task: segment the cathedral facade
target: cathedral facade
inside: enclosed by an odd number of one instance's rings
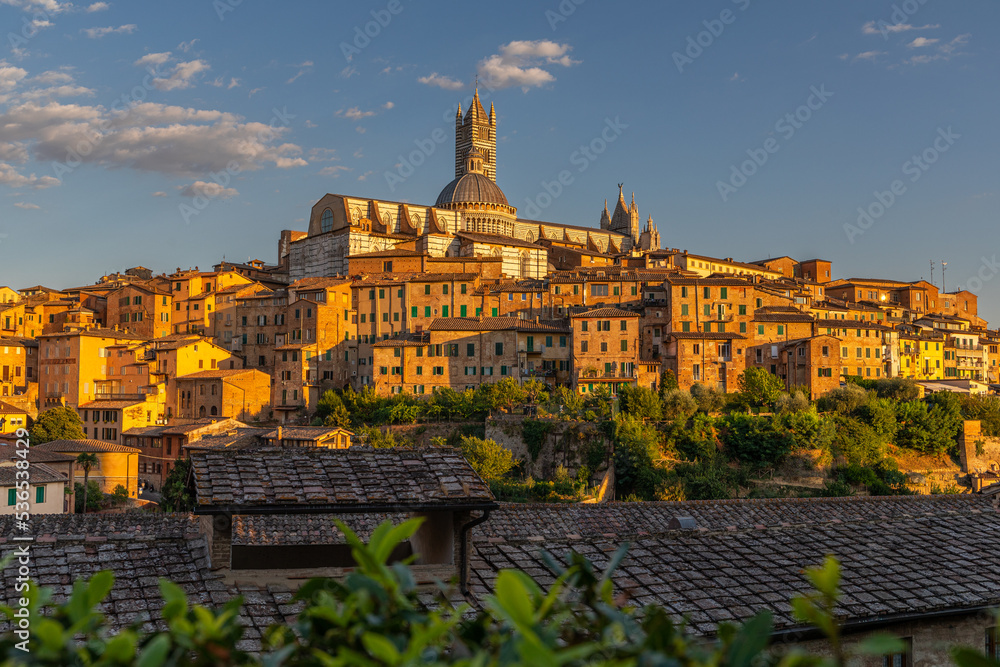
[[[504,274],[512,278],[542,278],[550,270],[549,251],[560,247],[613,257],[641,249],[658,249],[660,237],[650,218],[641,232],[633,194],[632,204],[626,206],[621,186],[615,213],[609,215],[606,203],[599,228],[518,219],[516,211],[496,182],[496,112],[492,105],[487,115],[477,93],[463,118],[460,105],[455,118],[455,178],[442,189],[432,207],[328,193],[313,206],[306,234],[284,231],[282,252],[287,254],[290,279],[351,274],[350,258],[397,250],[420,253],[433,257],[476,257],[500,259]]]

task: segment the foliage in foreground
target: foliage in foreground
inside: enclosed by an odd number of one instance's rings
[[[780,657],[767,649],[773,626],[769,611],[760,613],[742,625],[721,624],[714,640],[694,638],[657,606],[629,607],[616,597],[610,576],[625,555],[627,544],[618,550],[603,573],[578,554],[570,554],[566,568],[547,556],[549,567],[558,575],[547,591],[522,571],[501,571],[481,611],[450,603],[447,590],[439,590],[430,604],[418,588],[408,562],[388,564],[394,548],[417,532],[420,519],[394,526],[388,521],[377,528],[367,546],[341,522],[337,524],[347,539],[357,566],[341,580],[312,578],[294,596],[304,607],[291,624],[272,626],[262,637],[264,651],[257,657],[237,648],[247,631],[238,621],[243,601],[236,598],[217,610],[190,603],[180,586],[164,580],[160,582],[165,632],[144,633],[140,621],[115,632],[97,609],[110,593],[115,579],[106,571],[76,582],[67,602],[53,605],[50,590],[30,588],[27,638],[8,633],[0,639],[2,665],[178,667],[256,665],[266,666],[385,667],[453,665],[459,667],[516,666],[546,667],[596,665],[635,667],[642,665],[675,665],[679,667],[840,666],[856,656],[876,656],[903,649],[900,640],[877,635],[849,648],[844,643],[834,611],[839,595],[840,566],[834,557],[805,572],[815,591],[792,599],[794,617],[821,630],[830,642],[831,658],[812,656],[793,650]],[[966,647],[952,652],[958,667],[1000,667],[1000,663]],[[5,618],[16,623],[15,610],[0,606]],[[30,653],[17,648],[26,638]]]

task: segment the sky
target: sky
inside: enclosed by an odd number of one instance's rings
[[[484,105],[495,103],[498,116],[498,183],[522,217],[597,227],[606,198],[612,210],[622,182],[628,200],[634,192],[642,221],[651,215],[665,246],[747,261],[785,255],[831,260],[835,278],[931,279],[940,286],[944,261],[947,290],[963,287],[980,295],[980,314],[1000,325],[999,169],[1000,2],[916,0],[610,2],[599,0],[510,0],[500,3],[395,0],[266,2],[243,0],[108,1],[0,0],[0,114],[0,285],[67,287],[92,283],[104,274],[141,264],[158,272],[255,258],[274,263],[281,229],[306,229],[310,206],[327,192],[428,205],[454,176],[454,109],[467,106],[477,80]]]

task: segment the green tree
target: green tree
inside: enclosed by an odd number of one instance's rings
[[[489,481],[503,478],[515,465],[512,452],[494,441],[470,436],[462,436],[459,445],[461,450],[466,458],[482,479]]]
[[[321,423],[326,426],[347,428],[350,424],[350,414],[342,398],[335,391],[328,390],[323,393],[318,402],[316,414],[322,420]]]
[[[82,514],[86,511],[96,511],[101,509],[103,497],[100,486],[96,481],[90,480],[86,487],[77,481],[74,485],[74,491],[75,497],[74,508],[74,512],[78,514]],[[86,495],[86,505],[84,504],[85,500]]]
[[[690,389],[690,394],[698,406],[698,410],[707,414],[720,411],[726,403],[726,394],[713,388],[696,382]]]
[[[698,404],[689,392],[677,389],[673,389],[664,393],[661,401],[663,418],[669,420],[682,424],[692,417],[698,410]]]
[[[619,390],[620,409],[622,413],[635,417],[644,421],[659,421],[662,416],[662,408],[658,394],[652,390],[647,388],[629,385],[624,385]]]
[[[746,405],[757,407],[763,407],[773,405],[782,394],[784,387],[781,380],[764,369],[756,367],[749,367],[738,378],[737,382],[742,401]]]
[[[170,512],[187,512],[194,508],[194,500],[189,490],[187,482],[190,471],[190,462],[187,458],[176,462],[167,475],[161,491],[163,510]]]
[[[87,507],[87,502],[89,491],[89,473],[94,466],[98,465],[99,461],[95,454],[88,452],[82,452],[77,457],[75,461],[84,471],[83,497],[83,503],[84,513],[86,513]]]
[[[86,437],[83,431],[82,423],[76,411],[66,406],[58,406],[40,413],[30,430],[30,441],[32,445],[41,444],[57,440],[80,440]]]
[[[667,369],[661,373],[659,387],[660,398],[662,399],[665,393],[670,391],[677,390],[679,387],[674,370]]]

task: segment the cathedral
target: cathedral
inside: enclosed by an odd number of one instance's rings
[[[633,193],[631,205],[626,205],[621,184],[614,214],[609,214],[606,201],[599,228],[521,219],[496,182],[496,113],[492,103],[488,114],[480,101],[477,90],[464,117],[460,104],[455,117],[455,178],[442,189],[432,207],[345,195],[327,194],[313,206],[307,232],[283,231],[279,252],[289,268],[289,279],[350,274],[350,261],[360,262],[383,256],[420,256],[441,264],[448,258],[487,262],[499,267],[495,273],[513,278],[541,278],[554,268],[550,254],[558,249],[561,259],[567,255],[601,259],[610,264],[618,256],[660,248],[659,234],[650,217],[641,232]]]

